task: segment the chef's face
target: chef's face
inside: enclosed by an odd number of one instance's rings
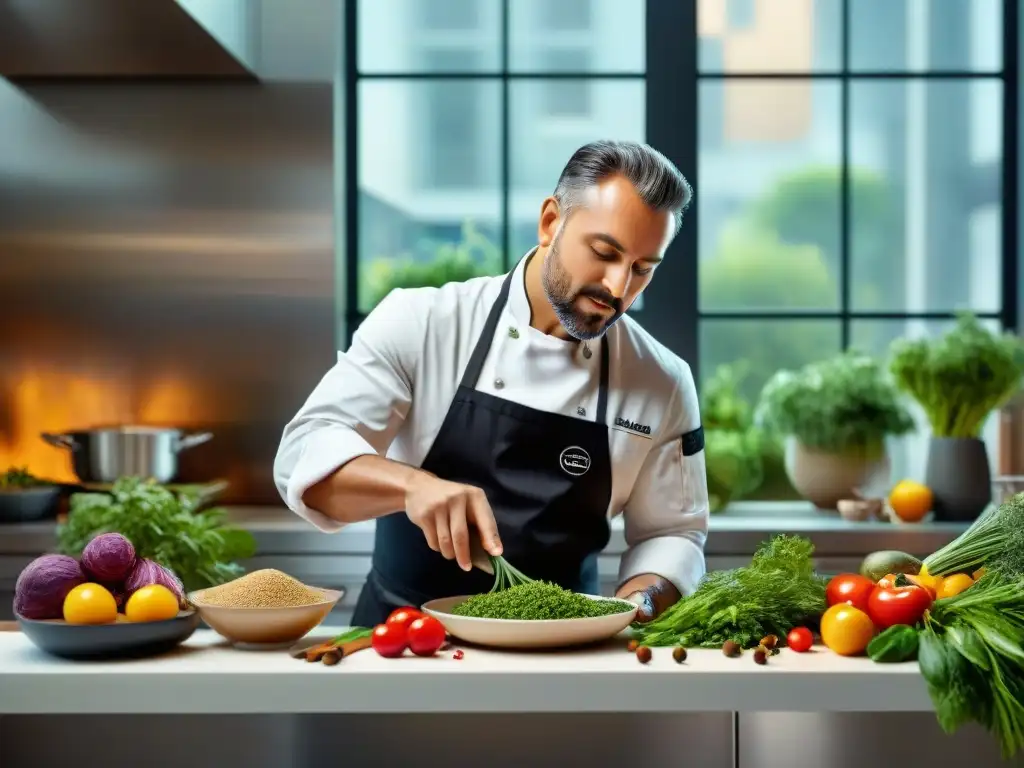
[[[539,244],[548,248],[541,277],[543,287],[559,321],[568,334],[580,340],[599,338],[633,303],[650,281],[674,233],[672,212],[653,210],[644,203],[628,180],[615,175],[587,191],[584,201],[565,217],[553,197],[545,201],[539,226]]]

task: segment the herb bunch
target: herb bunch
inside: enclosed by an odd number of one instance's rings
[[[1024,493],[1019,493],[986,512],[958,537],[927,557],[923,562],[929,574],[940,576],[961,572],[971,572],[983,566],[988,571],[997,572],[1008,579],[1014,580],[1024,577]]]
[[[0,476],[0,490],[20,490],[41,487],[49,484],[41,480],[30,473],[27,468],[12,467]]]
[[[239,561],[255,554],[255,541],[251,533],[243,529],[226,525],[224,511],[219,509],[198,510],[198,497],[187,493],[177,495],[162,485],[135,477],[118,479],[109,493],[76,493],[71,496],[67,522],[58,527],[58,548],[60,553],[78,557],[89,542],[99,533],[118,532],[131,541],[139,557],[151,559],[169,569],[181,579],[187,591],[214,586],[233,580],[245,572]]]
[[[707,573],[693,594],[684,597],[652,622],[634,625],[634,636],[642,643],[653,646],[720,647],[728,640],[747,648],[756,646],[769,633],[784,638],[794,626],[815,625],[826,608],[825,591],[826,579],[815,574],[813,560],[814,545],[806,538],[781,534],[761,543],[749,566]]]
[[[926,415],[935,436],[953,438],[977,438],[989,414],[1004,404],[1019,391],[1024,370],[1024,344],[1010,333],[999,334],[989,331],[971,314],[961,314],[952,330],[936,339],[900,339],[891,346],[890,370],[899,388],[919,403]]]
[[[1024,594],[1024,579],[1013,580],[997,575],[986,575],[970,588],[954,597],[937,601],[925,616],[925,625],[919,636],[918,662],[935,707],[937,719],[944,731],[952,733],[965,723],[973,721],[983,726],[998,739],[1003,756],[1008,759],[1024,748]]]
[[[914,428],[914,423],[897,390],[877,361],[870,357],[853,351],[848,351],[829,359],[809,364],[797,371],[779,371],[768,382],[762,391],[757,410],[757,421],[771,432],[796,438],[806,448],[835,453],[881,449],[886,437],[906,434]]]
[[[495,577],[495,581],[490,591],[492,593],[503,591],[522,584],[531,583],[533,580],[514,567],[501,556],[488,555]]]
[[[551,620],[589,618],[632,610],[632,606],[618,600],[596,600],[565,589],[555,584],[543,581],[531,581],[520,583],[500,591],[471,596],[451,609],[453,614],[469,617],[512,620]]]

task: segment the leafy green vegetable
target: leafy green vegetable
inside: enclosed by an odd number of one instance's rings
[[[1008,579],[1013,580],[1024,577],[1024,493],[1019,493],[984,513],[966,530],[955,539],[924,559],[924,565],[932,575],[946,575],[959,572],[971,572],[983,566],[989,571],[998,572]]]
[[[937,339],[899,339],[891,347],[890,369],[899,388],[917,401],[926,413],[934,435],[939,437],[978,438],[989,414],[1019,391],[1024,370],[1024,343],[1011,333],[997,334],[988,330],[971,314],[961,314],[952,330]]]
[[[851,350],[829,359],[809,364],[798,371],[780,371],[764,386],[757,410],[757,421],[770,431],[794,437],[807,448],[836,453],[880,449],[886,436],[905,434],[913,429],[914,423],[908,411],[899,399],[899,394],[876,361]]]
[[[140,478],[129,477],[118,480],[109,493],[79,493],[71,495],[68,521],[58,528],[58,545],[60,553],[78,557],[92,538],[101,533],[118,532],[131,541],[139,557],[151,559],[174,572],[182,581],[187,591],[214,586],[237,578],[245,571],[237,561],[255,555],[255,540],[250,532],[224,524],[225,512],[218,509],[196,510],[196,497],[186,494],[176,495],[163,486]]]
[[[953,597],[936,601],[925,617],[925,626],[920,635],[919,665],[936,709],[937,720],[946,732],[952,733],[966,723],[973,721],[988,729],[999,741],[1004,758],[1010,758],[1024,748],[1024,578],[1009,579],[999,574],[987,574],[970,588]]]
[[[30,474],[27,468],[10,468],[4,474],[0,475],[0,489],[25,489],[39,487],[50,484],[41,480]]]
[[[888,628],[873,638],[869,643],[866,650],[869,657],[873,660],[880,663],[900,663],[913,660],[917,657],[919,642],[918,632],[914,627],[907,625],[896,625]]]
[[[826,608],[825,595],[826,580],[814,573],[813,544],[803,537],[780,534],[761,544],[748,567],[708,572],[694,593],[681,599],[652,622],[635,625],[634,633],[638,640],[652,646],[682,645],[690,647],[719,647],[728,639],[744,647],[754,647],[766,634],[784,638],[793,627],[814,625]]]

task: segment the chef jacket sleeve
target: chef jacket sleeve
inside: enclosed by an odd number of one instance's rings
[[[704,439],[695,384],[689,366],[683,363],[677,393],[666,419],[667,426],[646,458],[624,509],[625,536],[627,547],[620,564],[619,585],[640,574],[655,574],[670,581],[683,595],[691,594],[706,571],[704,548],[707,533],[709,508],[704,451]]]
[[[429,312],[429,295],[425,289],[393,291],[373,309],[356,331],[349,351],[339,354],[336,364],[328,371],[292,420],[285,427],[274,465],[275,485],[290,509],[323,531],[335,532],[345,525],[306,506],[302,500],[305,491],[356,457],[371,454],[385,455],[411,405],[413,385]]]

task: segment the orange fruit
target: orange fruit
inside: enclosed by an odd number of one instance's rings
[[[159,621],[174,618],[179,613],[179,604],[177,596],[168,588],[158,584],[143,586],[134,592],[128,599],[125,605],[125,615],[128,621],[135,622]]]
[[[932,510],[933,500],[933,494],[927,486],[911,480],[902,480],[894,486],[889,495],[889,505],[897,518],[904,522],[919,522]]]
[[[63,619],[70,624],[88,625],[93,624],[105,624],[115,622],[118,614],[116,601],[112,593],[103,586],[93,583],[85,583],[77,586],[71,590],[65,598],[63,605]]]

